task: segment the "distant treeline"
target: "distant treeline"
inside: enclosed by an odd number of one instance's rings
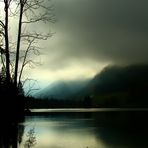
[[[26,97],[25,100],[25,108],[79,108],[88,107],[92,107],[91,101],[88,96],[88,99],[87,97],[83,100],[68,100],[52,98],[50,99],[38,99],[31,97]]]
[[[25,108],[109,108],[113,107],[120,108],[128,108],[135,107],[139,108],[140,107],[144,107],[144,108],[148,107],[148,99],[146,98],[140,98],[140,95],[139,98],[135,97],[135,98],[132,97],[128,94],[124,92],[119,92],[121,93],[115,93],[103,95],[93,96],[87,96],[80,100],[76,99],[77,100],[73,99],[58,99],[54,98],[48,99],[38,99],[31,97],[26,97],[25,100]]]

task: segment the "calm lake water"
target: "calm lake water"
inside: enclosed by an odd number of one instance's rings
[[[34,115],[30,116],[26,116],[24,122],[19,124],[19,134],[21,134],[19,148],[24,148],[27,144],[35,148],[147,148],[148,146],[148,125],[147,116],[148,112],[141,110],[112,110],[106,109],[102,110],[90,109],[91,110],[83,109],[78,109],[74,110],[72,109],[68,110],[64,109],[62,110],[33,110]],[[35,114],[38,113],[38,115]]]

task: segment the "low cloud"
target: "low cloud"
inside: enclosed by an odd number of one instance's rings
[[[57,21],[52,27],[53,32],[56,32],[52,38],[44,45],[44,50],[42,50],[43,56],[43,65],[39,68],[51,71],[58,72],[70,69],[75,66],[79,67],[82,66],[81,68],[87,67],[90,69],[95,66],[94,71],[97,72],[101,69],[96,67],[102,65],[102,69],[106,64],[112,64],[125,65],[141,63],[148,63],[148,57],[147,59],[148,51],[148,10],[147,8],[148,4],[147,0],[140,1],[130,0],[65,0],[52,0],[53,5],[54,3],[56,17]],[[51,27],[50,24],[43,28],[47,31]]]

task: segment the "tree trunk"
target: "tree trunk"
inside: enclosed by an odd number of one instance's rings
[[[22,21],[23,10],[24,4],[23,5],[20,1],[20,12],[19,21],[18,36],[17,43],[16,56],[15,67],[14,82],[15,87],[17,87],[17,83],[18,71],[19,55],[20,47],[21,35]]]
[[[8,29],[8,6],[9,8],[8,4],[8,0],[6,0],[5,5],[5,46],[6,50],[5,48],[6,52],[6,79],[8,86],[10,82],[10,61],[9,48],[9,44]]]

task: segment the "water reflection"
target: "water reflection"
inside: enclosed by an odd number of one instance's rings
[[[99,115],[94,114],[95,121],[97,127],[98,125],[103,128],[95,128],[97,129],[95,133],[96,137],[101,139],[106,145],[107,148],[140,148],[138,147],[147,148],[148,146],[147,137],[148,129],[147,124],[148,126],[148,121],[146,120],[148,113],[143,111],[141,112],[115,112],[113,113],[107,112],[102,115],[101,112]]]
[[[33,131],[30,134],[35,144],[35,148],[50,148],[48,147],[55,148],[95,148],[140,148],[138,147],[148,148],[147,137],[148,127],[147,129],[148,121],[146,120],[147,112],[141,112],[93,112],[89,113],[79,112],[71,113],[73,112],[59,113],[54,113],[54,112],[46,114],[46,116],[35,116],[27,117],[23,125],[25,126],[24,133],[22,138],[22,142],[20,143],[19,148],[23,148],[28,138],[27,134],[30,129]]]
[[[26,141],[25,140],[24,148],[30,148],[36,145],[36,141],[35,132],[34,128],[33,128],[29,130],[27,134],[27,138],[28,137]]]

